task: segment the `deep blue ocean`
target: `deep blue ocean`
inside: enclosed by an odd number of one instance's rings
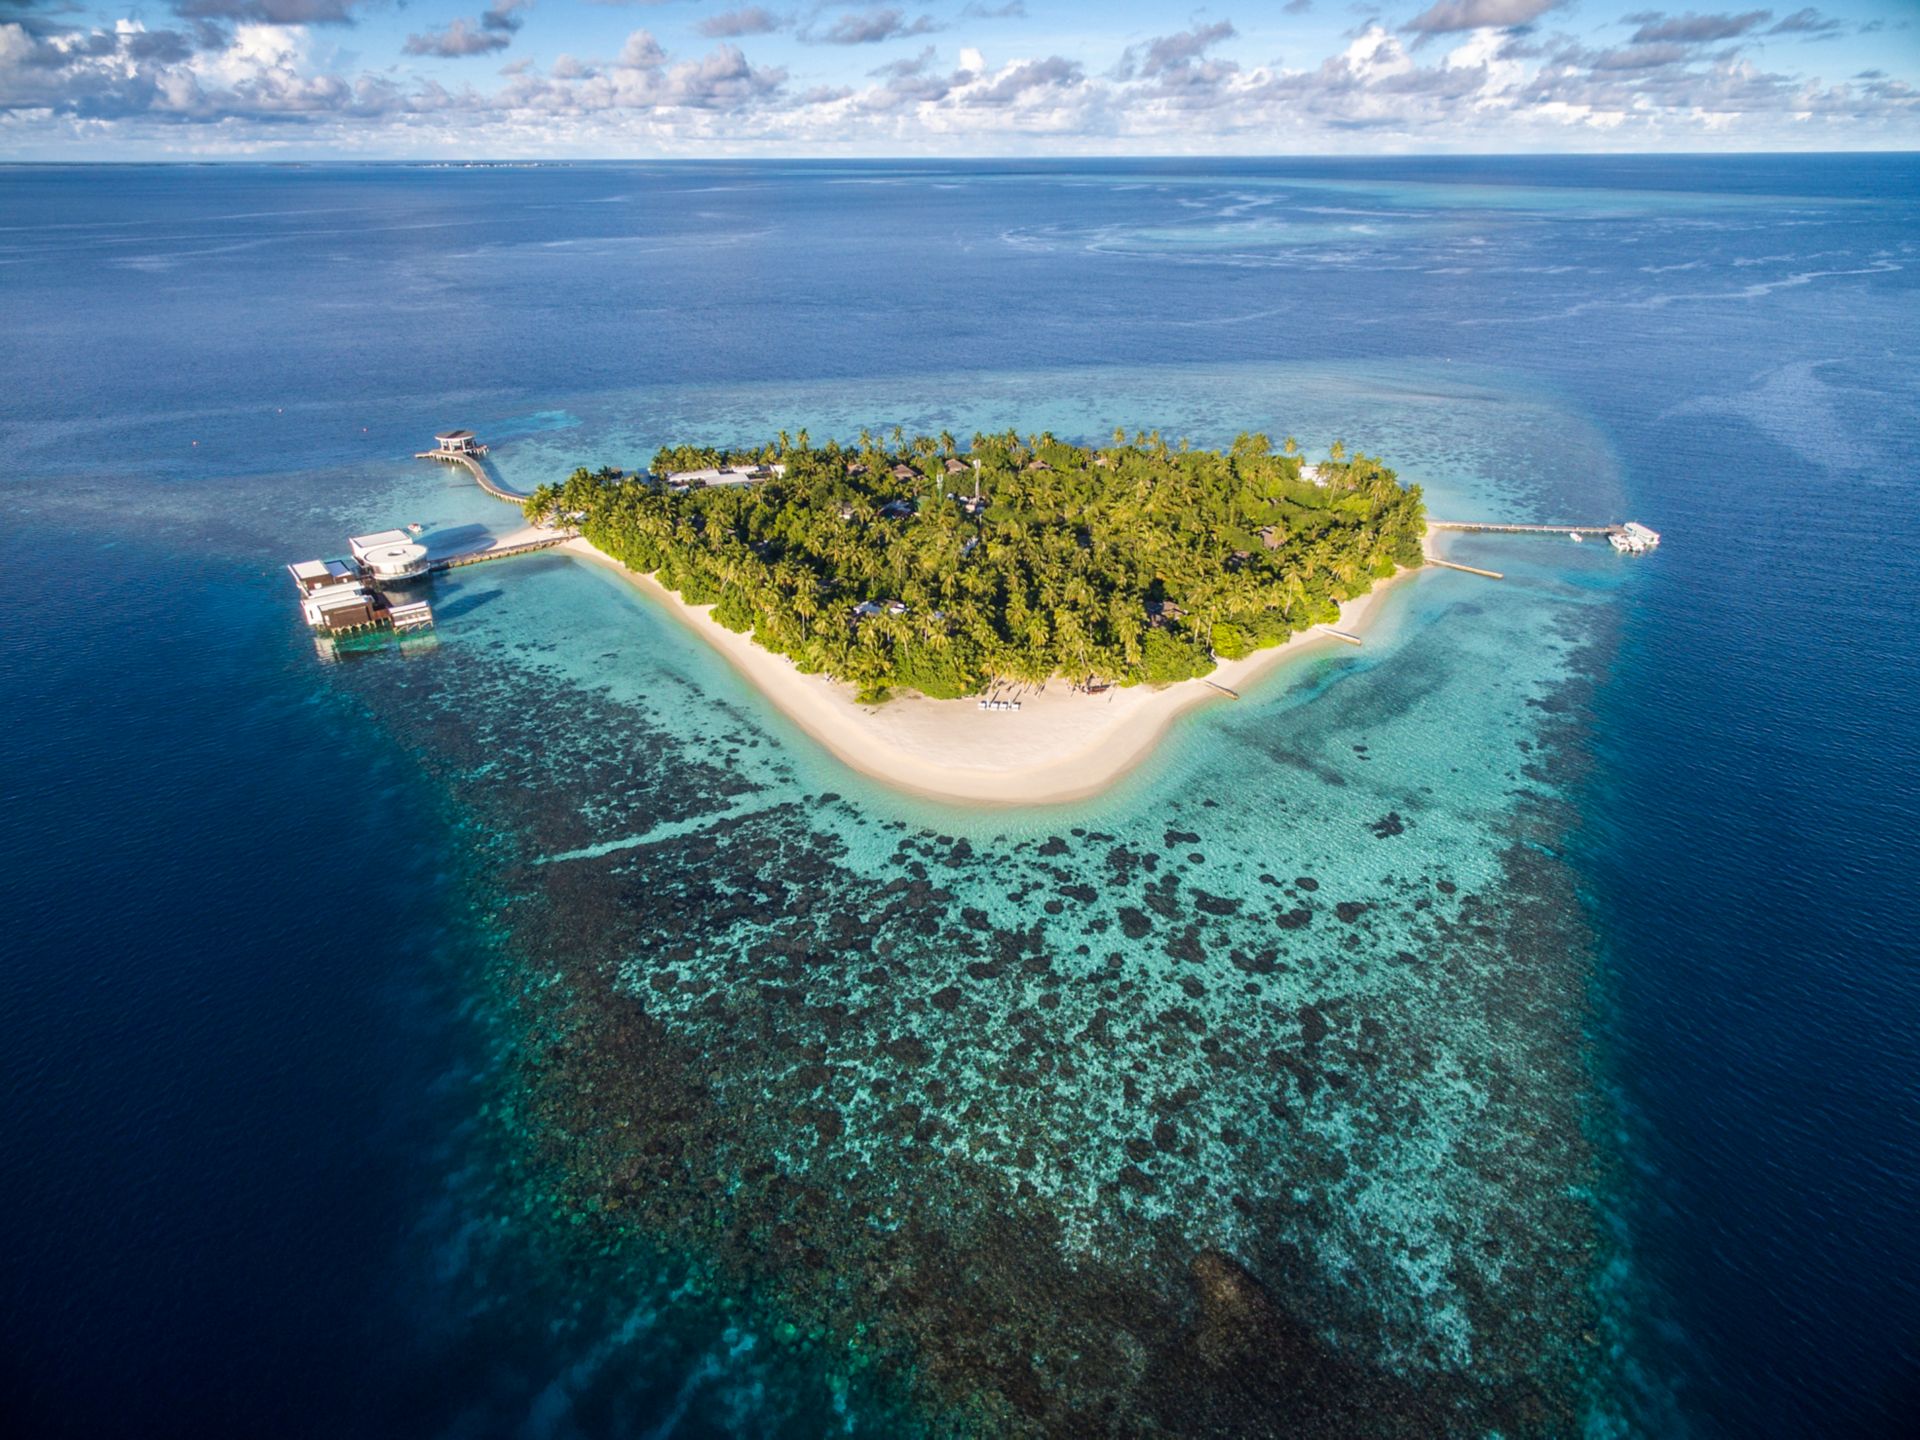
[[[0,791],[1,1409],[13,1434],[533,1435],[1175,1433],[1895,1436],[1920,1410],[1920,159],[1741,157],[1450,160],[0,168]],[[645,460],[661,442],[1012,428],[1094,440],[1122,424],[1222,444],[1243,428],[1379,452],[1446,517],[1654,525],[1664,545],[1634,560],[1558,538],[1455,537],[1449,554],[1509,576],[1423,575],[1396,592],[1377,643],[1292,663],[1246,703],[1199,711],[1112,794],[1059,811],[956,812],[886,794],[821,753],[617,578],[556,555],[478,567],[435,581],[436,635],[329,658],[300,625],[282,566],[406,520],[444,544],[517,522],[458,476],[409,457],[449,424],[472,425],[515,484]],[[1192,1257],[1221,1252],[1269,1297],[1220,1319]]]

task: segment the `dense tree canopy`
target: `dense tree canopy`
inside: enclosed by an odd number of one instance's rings
[[[813,447],[804,431],[755,451],[663,448],[646,478],[580,470],[559,486],[542,486],[525,506],[532,519],[567,515],[601,551],[660,580],[692,604],[713,603],[715,619],[811,671],[851,681],[872,698],[897,685],[942,698],[974,693],[995,680],[1158,683],[1190,678],[1336,615],[1336,607],[1403,565],[1419,565],[1425,521],[1419,487],[1404,487],[1377,460],[1343,450],[1305,475],[1292,442],[1279,454],[1264,435],[1243,435],[1225,452],[1170,447],[1156,435],[1116,436],[1098,451],[1041,436],[976,435],[963,455],[951,435]],[[784,463],[785,474],[751,485],[673,486],[670,472],[756,461]]]

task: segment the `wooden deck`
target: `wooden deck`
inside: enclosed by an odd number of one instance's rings
[[[523,539],[509,536],[505,541],[431,560],[429,566],[430,573],[441,573],[451,569],[556,547],[576,537],[578,532],[567,530],[543,534],[535,538]]]
[[[556,547],[577,536],[574,530],[548,530],[538,527],[529,527],[473,549],[431,559],[428,566],[431,573],[442,573],[452,569]],[[506,503],[521,506],[530,497],[502,486],[488,472],[481,462],[484,446],[477,451],[449,452],[436,449],[416,453],[415,457],[462,465],[485,493]]]
[[[1573,534],[1607,536],[1622,527],[1615,525],[1522,524],[1428,519],[1428,529],[1468,532],[1520,533],[1525,534]]]
[[[432,450],[416,453],[415,458],[428,459],[463,465],[486,493],[506,503],[521,505],[530,497],[507,489],[496,482],[486,471],[476,453],[452,453]]]
[[[1503,573],[1429,556],[1427,560],[1428,564],[1494,579],[1504,579]]]

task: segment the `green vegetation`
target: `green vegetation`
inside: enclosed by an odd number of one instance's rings
[[[650,572],[692,604],[715,604],[714,619],[812,671],[851,681],[870,699],[897,685],[942,698],[974,693],[995,679],[1036,682],[1058,675],[1077,683],[1161,683],[1190,678],[1337,615],[1337,606],[1403,565],[1419,565],[1425,514],[1418,487],[1402,487],[1378,461],[1333,447],[1333,459],[1304,479],[1294,441],[1278,454],[1264,435],[1242,435],[1227,452],[1168,447],[1157,434],[1124,437],[1097,451],[1041,437],[977,436],[964,456],[950,435],[812,448],[805,432],[752,452],[673,447],[656,455],[652,474],[757,462],[784,464],[786,473],[756,484],[683,488],[586,469],[528,499],[528,517],[570,516],[593,545],[637,571]]]

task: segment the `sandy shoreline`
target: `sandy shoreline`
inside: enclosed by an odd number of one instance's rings
[[[1000,691],[1022,700],[1020,712],[982,712],[975,698],[942,702],[909,695],[876,707],[856,703],[853,686],[800,672],[791,661],[710,620],[710,606],[691,606],[650,576],[634,572],[579,538],[562,547],[615,570],[648,594],[719,652],[787,717],[848,766],[889,785],[944,801],[993,805],[1048,804],[1084,798],[1108,787],[1148,755],[1178,715],[1203,703],[1228,699],[1207,680],[1190,680],[1156,690],[1140,685],[1092,696],[1072,693],[1058,680],[1041,690]],[[1276,647],[1219,666],[1208,679],[1221,686],[1240,691],[1282,662],[1308,648],[1342,645],[1319,630],[1309,630]],[[1384,591],[1418,570],[1405,570],[1342,607],[1340,629],[1359,632]]]

